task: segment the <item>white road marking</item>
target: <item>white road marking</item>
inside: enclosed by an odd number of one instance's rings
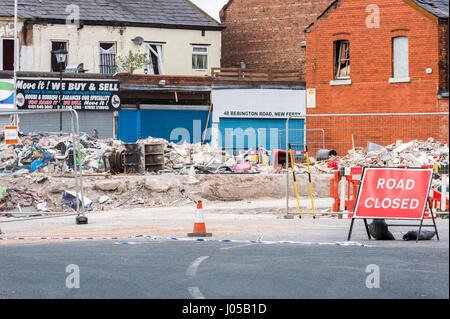
[[[230,249],[243,247],[253,245],[255,244],[251,243],[249,244],[240,245],[236,246],[229,247],[219,248],[222,250],[226,250]]]
[[[186,272],[187,277],[188,276],[195,276],[197,272],[198,268],[202,262],[208,258],[210,257],[208,256],[204,256],[198,258],[191,263],[188,268]],[[200,291],[198,287],[189,287],[187,288],[189,292],[194,299],[205,299],[205,297]]]
[[[194,299],[206,299],[205,297],[200,291],[198,287],[189,287],[187,288],[189,292]]]
[[[195,276],[196,273],[199,266],[202,262],[208,258],[210,257],[208,256],[202,256],[204,257],[200,257],[195,260],[189,266],[186,272],[186,275],[189,276]]]

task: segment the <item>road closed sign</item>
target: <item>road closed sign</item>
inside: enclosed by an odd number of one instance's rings
[[[418,219],[422,219],[426,207],[433,174],[432,169],[411,169],[389,168],[365,168],[364,175],[361,184],[354,214],[354,218]]]

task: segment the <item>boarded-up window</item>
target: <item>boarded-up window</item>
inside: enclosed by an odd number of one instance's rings
[[[394,37],[393,40],[393,78],[402,78],[409,77],[409,66],[408,41],[408,37]]]
[[[350,79],[350,59],[349,40],[339,40],[334,42],[334,57],[335,79]]]

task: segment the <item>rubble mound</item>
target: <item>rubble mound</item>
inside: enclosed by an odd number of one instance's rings
[[[344,167],[397,167],[401,166],[416,167],[420,167],[428,165],[442,164],[447,165],[449,158],[449,146],[439,142],[432,138],[430,138],[425,141],[415,140],[404,143],[401,141],[385,146],[369,143],[367,147],[357,147],[349,152],[344,157],[334,156],[322,161],[316,161],[311,158],[311,170],[315,173],[330,173],[334,170]],[[296,164],[301,169],[306,170],[306,163]]]

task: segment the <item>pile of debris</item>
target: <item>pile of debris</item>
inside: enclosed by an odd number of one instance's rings
[[[385,147],[370,142],[366,148],[358,147],[349,151],[345,157],[334,156],[322,161],[316,161],[312,158],[310,159],[312,172],[319,173],[330,173],[334,170],[344,167],[397,167],[401,166],[416,167],[421,167],[425,165],[448,164],[449,156],[449,146],[439,142],[432,138],[425,141],[415,140],[405,143],[398,141]],[[300,170],[306,170],[306,163],[296,164]]]
[[[21,137],[19,145],[9,145],[2,143],[0,146],[0,175],[19,175],[31,173],[38,171],[43,173],[54,174],[73,173],[74,154],[72,142],[72,138],[68,136],[61,136],[38,134],[29,134]],[[103,159],[105,152],[110,151],[123,143],[111,139],[107,140],[99,140],[88,135],[84,135],[80,137],[81,150],[76,155],[77,162],[82,164],[83,172],[88,173],[101,173],[105,172],[105,167]]]
[[[0,191],[0,211],[10,211],[19,208],[34,207],[38,211],[54,211],[56,207],[44,192],[40,192],[31,190],[26,188],[11,188],[7,189],[3,188]]]
[[[81,150],[73,152],[72,137],[39,134],[21,135],[20,145],[12,145],[0,144],[0,175],[21,175],[36,172],[47,174],[58,174],[73,173],[74,153],[85,174],[124,173],[124,166],[127,160],[126,148],[127,144],[113,139],[100,139],[85,134],[80,137]],[[153,171],[143,170],[141,175],[170,173],[179,175],[244,173],[249,174],[272,173],[276,171],[275,166],[269,162],[270,155],[268,151],[262,150],[256,151],[257,155],[243,154],[236,156],[228,153],[221,148],[211,146],[211,144],[176,144],[163,139],[151,137],[137,141],[137,144],[161,144],[161,167]],[[391,167],[406,166],[419,167],[425,165],[448,164],[449,152],[448,146],[430,138],[425,141],[416,140],[405,143],[400,141],[384,147],[370,142],[366,148],[359,147],[349,151],[347,155],[343,157],[333,156],[319,161],[312,157],[309,158],[311,173],[329,173],[342,167]],[[296,157],[296,170],[302,172],[308,170],[305,157]]]
[[[354,152],[352,151],[340,161],[343,165],[364,166],[403,166],[420,167],[424,165],[433,165],[439,163],[448,162],[449,154],[449,147],[431,138],[426,141],[415,140],[405,143],[398,141],[385,147],[383,147],[370,142],[365,150],[358,149]]]
[[[151,138],[137,141],[141,144],[162,144],[164,147],[165,169],[157,173],[170,173],[182,175],[209,174],[218,174],[241,173],[255,174],[264,171],[263,165],[258,164],[256,160],[249,160],[245,154],[234,156],[223,150],[222,148],[214,147],[210,144],[204,144],[198,143],[194,144],[190,144],[186,142],[181,145],[169,142],[163,139]]]

